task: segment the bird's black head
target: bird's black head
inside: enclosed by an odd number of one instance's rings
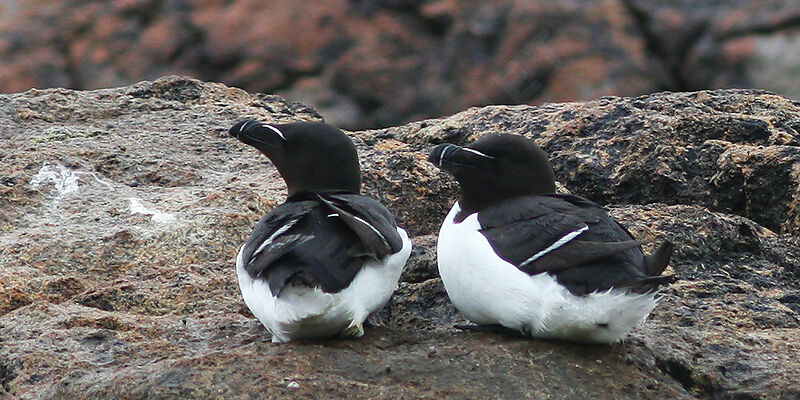
[[[533,141],[518,135],[503,134],[501,135],[486,135],[465,147],[448,144],[439,145],[429,154],[429,161],[453,175],[461,187],[461,196],[459,201],[462,211],[469,213],[479,211],[486,207],[514,197],[536,194],[555,193],[554,174],[546,155]]]
[[[350,138],[337,128],[323,123],[315,123],[301,122],[277,125],[265,124],[249,119],[237,123],[229,129],[229,134],[246,144],[253,146],[269,158],[277,168],[287,185],[289,197],[301,193],[346,192],[359,193],[361,178],[357,152]]]

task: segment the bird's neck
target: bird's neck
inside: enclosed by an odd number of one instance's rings
[[[319,195],[334,194],[359,194],[359,191],[342,190],[334,189],[329,190],[307,190],[292,192],[287,193],[287,202],[292,202],[313,200],[317,200]]]

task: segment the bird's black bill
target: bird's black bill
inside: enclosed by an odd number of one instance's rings
[[[258,122],[254,120],[250,119],[246,119],[238,122],[231,127],[228,132],[232,137],[239,139],[241,134],[250,126],[255,126]]]
[[[433,149],[429,155],[428,160],[440,168],[444,165],[445,161],[449,155],[451,155],[461,149],[459,146],[451,144],[442,144]]]
[[[462,167],[475,168],[485,165],[486,160],[495,160],[495,157],[490,156],[474,149],[467,147],[462,147],[452,144],[442,144],[433,149],[429,155],[429,161],[445,171],[453,172],[453,169]]]
[[[263,146],[275,147],[279,146],[280,142],[285,140],[283,133],[273,126],[265,125],[258,121],[251,119],[247,119],[238,122],[231,127],[228,132],[233,137],[247,144],[258,148],[263,149]]]

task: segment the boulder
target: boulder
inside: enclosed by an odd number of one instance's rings
[[[321,121],[317,111],[274,95],[252,94],[220,84],[173,76],[123,87],[89,91],[59,89],[33,90],[0,97],[0,398],[443,398],[687,398],[752,399],[800,398],[800,279],[795,161],[800,105],[783,97],[760,91],[730,90],[656,94],[634,98],[607,97],[592,102],[474,108],[448,117],[377,130],[349,132],[360,152],[365,192],[386,203],[417,244],[396,294],[360,339],[274,343],[241,301],[233,267],[235,253],[261,215],[284,200],[286,187],[267,158],[226,135],[228,127],[245,116],[271,122]],[[647,321],[620,344],[591,346],[455,330],[464,320],[451,305],[436,272],[435,247],[438,226],[457,195],[456,183],[426,161],[427,151],[440,142],[466,143],[486,133],[519,133],[535,139],[550,155],[558,179],[567,189],[601,203],[638,238],[677,244],[669,271],[680,279],[662,292],[661,302]]]
[[[331,0],[323,2],[303,2],[251,0],[205,1],[118,0],[114,1],[59,0],[3,0],[0,11],[0,92],[22,91],[32,87],[64,87],[86,89],[120,86],[169,74],[183,74],[240,87],[252,92],[280,93],[313,105],[333,124],[355,129],[401,125],[408,121],[452,114],[470,107],[491,104],[540,103],[592,99],[605,95],[631,96],[664,90],[683,91],[727,87],[766,87],[786,95],[800,96],[796,69],[800,38],[797,31],[800,9],[793,0],[669,1],[620,0],[524,1],[429,0],[397,1]]]

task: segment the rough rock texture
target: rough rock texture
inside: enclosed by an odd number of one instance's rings
[[[550,156],[558,178],[574,192],[602,203],[624,203],[643,204],[657,202],[672,204],[697,204],[719,211],[745,216],[775,231],[795,232],[800,229],[800,197],[798,193],[800,178],[800,103],[770,93],[751,90],[729,90],[649,95],[622,101],[613,97],[565,106],[561,104],[547,104],[539,107],[523,106],[496,106],[470,110],[435,122],[424,121],[386,130],[399,139],[416,143],[469,142],[488,132],[516,133],[534,137]]]
[[[386,129],[351,133],[361,156],[366,192],[386,203],[414,236],[416,247],[392,304],[373,318],[375,324],[362,339],[300,342],[277,346],[241,302],[233,270],[233,255],[259,217],[284,199],[282,180],[266,158],[227,136],[226,129],[239,118],[253,117],[268,121],[320,120],[314,109],[273,96],[253,95],[237,89],[174,76],[126,87],[93,91],[35,90],[0,97],[0,393],[2,399],[71,398],[617,398],[800,399],[800,263],[797,168],[800,104],[769,93],[737,90],[657,94],[636,98],[604,98],[593,102],[471,109],[450,117]],[[670,271],[682,279],[664,291],[663,300],[646,324],[623,343],[610,346],[586,346],[454,330],[453,324],[464,321],[448,302],[435,268],[436,229],[457,193],[455,183],[425,161],[428,149],[441,142],[465,143],[489,132],[521,133],[537,140],[549,153],[560,181],[570,190],[609,205],[612,214],[639,238],[669,239],[678,245]]]
[[[451,114],[474,105],[565,101],[596,98],[605,95],[636,95],[664,90],[682,91],[726,87],[762,87],[800,98],[800,86],[796,68],[800,46],[800,8],[794,0],[676,1],[614,0],[504,0],[488,2],[476,0],[338,0],[313,2],[248,0],[4,0],[0,6],[0,87],[2,93],[57,86],[84,89],[119,86],[176,72],[240,87],[252,92],[285,93],[286,97],[313,105],[333,123],[355,128],[396,125],[414,119]]]

